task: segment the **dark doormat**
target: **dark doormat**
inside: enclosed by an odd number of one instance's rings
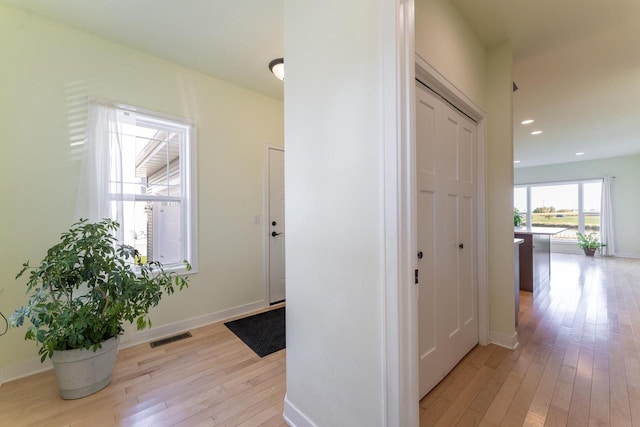
[[[224,324],[259,356],[262,357],[285,348],[286,346],[285,321],[285,307],[276,309],[233,321]]]

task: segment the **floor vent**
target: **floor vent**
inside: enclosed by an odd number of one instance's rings
[[[151,342],[150,343],[151,348],[153,348],[167,344],[177,341],[192,337],[192,335],[190,332],[186,332],[181,334],[169,337],[159,340]]]

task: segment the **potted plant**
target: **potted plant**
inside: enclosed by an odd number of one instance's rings
[[[119,244],[114,236],[119,224],[108,218],[93,224],[81,219],[62,235],[59,243],[50,248],[41,263],[34,267],[25,262],[16,279],[29,272],[27,283],[28,303],[14,312],[10,318],[11,326],[21,326],[27,320],[31,321],[24,338],[40,344],[39,353],[43,362],[49,356],[54,364],[60,396],[65,399],[74,399],[94,393],[109,384],[115,364],[117,346],[124,322],[135,322],[138,330],[152,325],[147,312],[157,305],[164,293],[171,294],[188,286],[187,278],[168,272],[157,261],[142,265],[137,251],[131,246]]]
[[[522,215],[521,214],[517,208],[514,208],[513,212],[514,220],[514,227],[520,227],[523,221]]]
[[[595,252],[605,246],[606,244],[601,243],[596,236],[592,233],[588,235],[584,235],[582,232],[577,232],[578,242],[578,246],[583,249],[584,253],[588,256],[594,256]]]

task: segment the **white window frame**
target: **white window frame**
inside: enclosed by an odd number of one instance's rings
[[[173,127],[184,131],[186,141],[180,146],[181,196],[156,196],[132,194],[128,193],[124,195],[125,199],[133,201],[181,201],[181,222],[182,250],[185,260],[191,265],[188,271],[183,263],[173,264],[163,264],[164,269],[179,274],[194,274],[198,272],[197,234],[197,142],[196,123],[189,119],[122,104],[115,104],[119,114],[133,116],[136,120],[169,128]]]
[[[531,187],[539,187],[578,184],[578,229],[581,233],[585,234],[584,203],[584,184],[602,182],[602,179],[584,179],[582,180],[576,180],[560,181],[536,183],[526,183],[514,185],[514,188],[526,188],[526,197],[527,203],[526,222],[528,227],[532,225],[532,214],[531,191]],[[561,241],[568,242],[577,242],[577,238],[573,239],[561,239]],[[553,241],[553,236],[551,236],[551,237]]]

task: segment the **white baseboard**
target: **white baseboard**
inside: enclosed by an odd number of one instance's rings
[[[145,330],[124,334],[119,347],[121,349],[184,332],[188,330],[204,326],[255,311],[264,308],[269,305],[263,300],[225,310],[200,316]],[[0,368],[0,387],[3,382],[8,382],[49,370],[53,368],[51,361],[48,359],[42,364],[39,358],[32,359],[18,362],[7,365]]]
[[[0,384],[22,378],[49,370],[53,368],[52,362],[48,359],[41,363],[39,357],[32,359],[18,362],[0,367]]]
[[[518,338],[518,334],[516,330],[511,336],[497,332],[491,330],[490,335],[490,341],[491,343],[511,350],[515,350],[519,345]]]
[[[576,242],[566,242],[558,241],[560,242],[551,241],[551,253],[560,253],[567,254],[584,255],[583,250],[577,246]],[[640,259],[640,253],[617,253],[614,257],[621,258],[625,258]],[[596,257],[601,257],[600,252],[596,252]]]
[[[289,401],[287,396],[285,393],[283,418],[288,425],[292,427],[316,427],[316,425],[305,415],[296,407]]]
[[[621,253],[623,254],[618,253],[614,256],[616,257],[623,258],[640,259],[640,254],[634,253]]]
[[[266,307],[267,303],[263,300],[229,309],[192,318],[140,331],[135,330],[130,333],[124,335],[120,345],[122,349],[151,341],[168,337],[177,334],[185,332],[189,330],[225,320],[252,312]]]

